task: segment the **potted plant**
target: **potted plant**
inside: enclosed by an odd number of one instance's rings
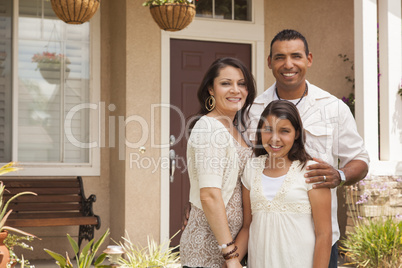
[[[7,264],[11,267],[12,267],[16,266],[18,262],[19,263],[27,267],[31,267],[29,260],[25,259],[25,261],[23,256],[22,254],[20,258],[16,253],[15,250],[17,247],[21,249],[33,251],[33,247],[26,243],[28,242],[32,242],[35,238],[31,236],[25,236],[17,234],[11,233],[9,233],[7,237],[4,241],[4,242],[8,249],[10,254],[10,262]]]
[[[100,0],[67,0],[63,1],[55,0],[51,0],[52,8],[56,15],[62,20],[66,23],[71,24],[81,24],[90,20],[95,13],[98,9],[100,4]]]
[[[9,231],[10,231],[30,236],[35,237],[34,235],[15,228],[8,226],[4,226],[7,220],[13,209],[7,210],[9,204],[15,199],[22,195],[30,194],[35,195],[37,193],[27,191],[16,194],[9,198],[7,202],[4,205],[4,193],[7,191],[4,186],[3,182],[0,182],[0,256],[2,257],[0,263],[0,268],[6,268],[7,263],[8,263],[10,258],[9,251],[4,244],[4,240],[7,236]],[[14,162],[10,162],[0,168],[0,175],[1,175],[18,170]]]
[[[194,17],[196,12],[194,3],[193,5],[191,0],[149,0],[145,2],[144,1],[143,6],[149,6],[151,15],[160,28],[166,31],[178,31],[183,29],[189,25],[192,21]]]
[[[35,70],[39,70],[42,76],[48,83],[52,84],[56,84],[60,83],[60,79],[62,70],[62,66],[65,65],[65,80],[68,76],[70,70],[67,66],[71,63],[69,59],[65,56],[66,55],[53,53],[46,51],[40,53],[36,53],[32,58],[32,62],[38,63]]]

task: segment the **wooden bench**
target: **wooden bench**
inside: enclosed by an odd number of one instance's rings
[[[31,195],[23,195],[12,201],[8,209],[12,209],[13,211],[6,222],[6,226],[17,227],[40,227],[63,226],[79,226],[78,245],[80,246],[84,239],[91,241],[94,237],[94,228],[99,229],[101,224],[100,217],[93,213],[93,204],[96,200],[96,195],[90,195],[88,199],[85,196],[81,177],[49,177],[39,178],[6,177],[2,176],[0,179],[5,184],[5,189],[9,191],[3,194],[6,202],[11,196],[24,191],[31,191],[37,193],[37,196]]]

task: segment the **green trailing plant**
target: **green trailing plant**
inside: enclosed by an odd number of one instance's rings
[[[73,248],[77,265],[76,267],[81,268],[90,268],[97,252],[104,241],[110,233],[108,228],[105,233],[96,241],[93,239],[86,245],[79,254],[79,248],[77,242],[67,233],[67,237],[72,248]],[[56,264],[61,268],[73,268],[73,265],[67,253],[66,254],[66,258],[60,254],[59,254],[48,249],[44,249],[48,254],[56,260]],[[102,252],[93,264],[96,267],[100,267],[102,263],[106,258],[106,254]]]
[[[355,87],[354,68],[354,62],[351,60],[349,58],[346,54],[338,54],[338,58],[339,57],[344,61],[342,62],[348,63],[350,64],[350,68],[353,74],[345,76],[346,81],[351,85],[351,92],[348,97],[343,96],[342,99],[348,106],[350,109],[353,115],[354,115],[355,111],[355,97],[354,93]]]
[[[353,92],[351,93],[350,93],[348,97],[343,96],[342,99],[342,101],[346,103],[346,104],[350,109],[353,115],[355,115],[355,96]]]
[[[170,265],[178,264],[180,259],[179,254],[180,253],[176,251],[178,246],[170,248],[169,247],[171,240],[178,232],[174,235],[165,243],[159,244],[152,239],[148,235],[148,245],[142,248],[133,244],[130,239],[128,234],[126,231],[126,237],[123,237],[124,242],[118,243],[122,248],[125,253],[125,257],[121,257],[119,260],[119,266],[126,268],[133,268],[162,267],[167,267]]]
[[[179,3],[192,4],[193,1],[191,0],[149,0],[145,2],[144,1],[143,6],[158,5],[163,5],[171,3]]]
[[[8,268],[12,267],[18,263],[22,265],[22,267],[33,267],[35,266],[31,266],[29,260],[24,260],[23,255],[21,258],[17,256],[15,252],[14,251],[15,247],[20,247],[20,248],[33,251],[33,247],[25,243],[28,242],[32,242],[35,238],[31,236],[23,236],[9,233],[4,242],[4,243],[9,250],[10,256],[10,261],[7,265]]]

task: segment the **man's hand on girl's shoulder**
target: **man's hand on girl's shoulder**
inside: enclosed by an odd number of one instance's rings
[[[333,167],[327,163],[322,160],[317,158],[312,159],[317,162],[306,167],[307,173],[305,173],[306,183],[315,183],[312,188],[335,188],[341,183],[341,179],[338,171]]]

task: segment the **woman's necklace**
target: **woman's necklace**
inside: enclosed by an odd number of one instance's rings
[[[300,99],[299,99],[295,105],[296,106],[299,104],[306,94],[308,89],[308,86],[306,82],[306,87],[304,92]],[[282,100],[279,96],[278,92],[277,87],[275,87],[275,91],[277,96],[279,100]]]

